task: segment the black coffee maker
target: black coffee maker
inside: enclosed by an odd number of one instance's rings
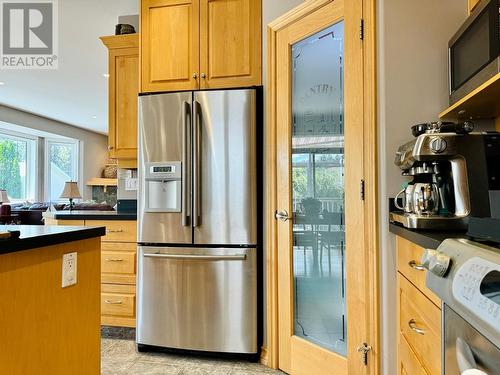
[[[473,139],[468,149],[469,151],[468,156],[470,160],[470,181],[471,211],[468,228],[468,235],[478,240],[483,240],[492,241],[500,243],[500,133],[495,132],[483,134],[480,139]]]

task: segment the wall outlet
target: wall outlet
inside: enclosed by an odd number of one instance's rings
[[[125,181],[125,190],[130,191],[136,191],[137,189],[137,185],[138,179],[136,178],[126,178]]]
[[[63,254],[62,267],[62,287],[64,288],[73,285],[77,284],[77,252],[73,252],[71,253]]]

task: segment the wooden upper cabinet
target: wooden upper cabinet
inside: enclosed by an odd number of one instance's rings
[[[261,85],[261,28],[261,0],[141,0],[141,92],[192,90],[203,88],[223,88]]]
[[[141,0],[141,88],[142,92],[188,90],[198,88],[199,56],[199,0]]]
[[[200,0],[200,88],[221,88],[261,85],[261,1],[255,0]]]
[[[138,34],[130,34],[125,35],[102,37],[101,39],[108,48],[109,52],[109,130],[108,139],[110,156],[119,159],[128,159],[133,160],[137,159],[137,104],[139,88],[139,38]]]

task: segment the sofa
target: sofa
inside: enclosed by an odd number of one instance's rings
[[[17,222],[23,225],[43,225],[43,212],[47,211],[51,203],[12,203],[11,206],[12,213],[18,215]],[[113,211],[113,207],[108,204],[102,203],[75,203],[73,209],[75,211],[89,210],[96,211]],[[69,210],[69,204],[55,203],[57,204],[52,204],[56,211]]]

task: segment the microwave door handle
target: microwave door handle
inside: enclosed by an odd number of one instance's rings
[[[189,148],[190,142],[190,123],[189,119],[190,113],[190,106],[188,102],[184,101],[182,104],[182,130],[183,134],[182,177],[181,187],[182,191],[181,193],[182,197],[182,226],[189,226],[190,224],[189,220],[190,216],[190,165],[189,167],[190,156]]]
[[[201,137],[199,103],[200,102],[194,101],[193,106],[194,107],[193,112],[194,121],[193,122],[194,129],[193,134],[194,141],[193,148],[194,152],[193,175],[193,227],[196,227],[200,225],[200,196],[201,176],[200,169]]]

